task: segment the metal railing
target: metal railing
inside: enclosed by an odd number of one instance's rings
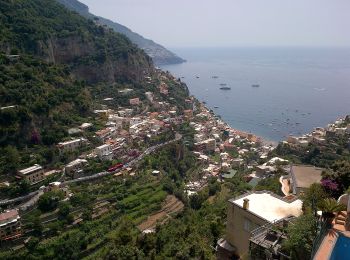
[[[315,259],[314,258],[322,242],[327,234],[329,230],[329,224],[325,222],[320,222],[319,226],[318,224],[318,229],[316,237],[314,240],[314,241],[311,253],[311,259]]]

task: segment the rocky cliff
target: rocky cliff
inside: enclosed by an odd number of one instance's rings
[[[128,28],[122,25],[102,17],[95,16],[89,12],[89,8],[84,4],[76,0],[56,0],[71,10],[75,11],[83,16],[88,18],[93,19],[99,24],[107,26],[111,28],[115,31],[123,34],[128,37],[131,41],[146,52],[152,59],[156,65],[173,64],[185,62],[185,60],[179,57],[175,54],[158,44],[151,40],[147,39],[136,33],[132,31]]]
[[[102,26],[96,24],[92,20],[88,20],[68,10],[54,1],[46,0],[26,0],[10,1],[0,0],[0,30],[2,33],[0,40],[0,49],[8,53],[15,52],[31,54],[47,61],[51,63],[67,65],[77,79],[86,81],[90,83],[105,82],[113,82],[117,81],[130,82],[139,81],[145,71],[152,69],[153,65],[151,59],[141,50],[122,34],[116,33]]]

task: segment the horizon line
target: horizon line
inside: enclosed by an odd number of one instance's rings
[[[308,49],[312,48],[317,49],[315,48],[322,49],[350,49],[350,46],[344,45],[328,45],[330,46],[322,45],[313,45],[315,46],[309,45],[241,45],[221,46],[213,46],[215,45],[207,46],[192,46],[188,45],[190,46],[165,46],[165,48],[172,49],[200,49],[221,48],[270,48],[303,48]]]

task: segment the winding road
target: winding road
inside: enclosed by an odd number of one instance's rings
[[[164,143],[153,146],[148,148],[141,154],[137,157],[125,164],[122,168],[112,172],[108,172],[106,171],[102,172],[89,176],[79,178],[72,180],[62,182],[61,186],[66,186],[73,183],[77,183],[82,182],[89,181],[115,174],[128,167],[130,167],[134,165],[144,158],[144,156],[148,155],[152,153],[160,148],[175,142],[179,141],[182,137],[182,135],[178,133],[175,134],[175,139]],[[13,204],[18,202],[22,202],[22,201],[35,199],[37,202],[37,198],[36,195],[38,195],[40,191],[41,190],[37,190],[24,196],[15,198],[13,199],[8,199],[0,201],[0,206],[5,206]],[[32,202],[30,201],[29,201],[25,203],[27,204]]]

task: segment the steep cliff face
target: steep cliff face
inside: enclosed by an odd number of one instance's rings
[[[89,8],[84,4],[76,0],[56,0],[59,2],[71,10],[72,10],[87,18],[94,19],[100,24],[105,25],[113,29],[113,30],[126,36],[135,44],[140,48],[144,50],[152,59],[154,63],[158,65],[182,63],[186,61],[175,54],[159,44],[158,44],[151,40],[147,39],[136,33],[132,31],[128,28],[122,25],[102,17],[95,16],[89,12]]]
[[[73,13],[54,1],[46,0],[26,0],[10,1],[0,0],[0,28],[3,35],[0,40],[0,48],[7,53],[17,51],[31,54],[41,58],[51,63],[68,65],[77,79],[84,80],[90,83],[122,81],[139,81],[144,71],[150,70],[153,67],[151,59],[141,50],[134,45],[123,35],[116,33],[83,18],[78,15]]]
[[[132,48],[127,52],[116,55],[113,51],[109,51],[105,49],[99,50],[93,41],[84,39],[80,36],[76,35],[71,37],[61,38],[53,37],[46,40],[38,42],[37,54],[47,62],[59,64],[70,64],[71,70],[77,79],[84,80],[92,84],[100,82],[105,82],[109,83],[116,82],[140,81],[144,72],[152,69],[152,62],[148,57],[138,50]]]

